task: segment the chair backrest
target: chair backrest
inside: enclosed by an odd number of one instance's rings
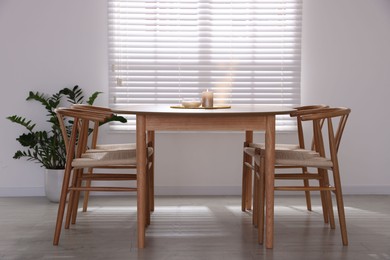
[[[79,111],[90,112],[96,115],[107,116],[110,118],[114,115],[111,109],[106,107],[96,106],[85,104],[72,104],[71,108]],[[95,123],[92,130],[92,138],[90,148],[95,149],[97,144],[98,135],[100,123]]]
[[[97,138],[97,134],[95,130],[99,125],[101,123],[105,121],[111,117],[113,113],[95,113],[91,111],[87,111],[70,108],[57,108],[55,111],[60,124],[61,130],[65,144],[67,153],[67,160],[68,158],[68,153],[72,158],[79,156],[86,151],[88,144],[88,136],[92,133],[93,135],[92,142]],[[90,126],[91,121],[94,125],[91,130]],[[69,133],[69,128],[71,126],[70,135]],[[69,126],[69,121],[72,124]],[[77,146],[77,152],[76,149],[76,144]]]
[[[292,117],[296,117],[297,121],[297,125],[298,139],[300,148],[305,149],[305,144],[303,126],[301,118],[304,115],[319,112],[324,108],[328,108],[329,106],[320,104],[322,105],[312,105],[296,107],[296,110],[290,113],[291,118]],[[313,150],[315,150],[314,143],[314,136],[313,138],[311,148]]]
[[[347,120],[351,111],[351,109],[343,107],[339,107],[335,108],[324,108],[321,112],[305,115],[302,116],[301,121],[313,121],[313,133],[315,142],[315,146],[316,150],[321,156],[325,157],[325,149],[322,122],[325,120],[327,127],[329,147],[330,156],[332,161],[337,160],[337,153],[339,149],[341,141],[342,136],[346,125]]]

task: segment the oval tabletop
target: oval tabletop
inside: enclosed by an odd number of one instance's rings
[[[295,110],[289,107],[284,106],[266,105],[237,105],[223,106],[227,108],[221,108],[222,106],[216,106],[215,109],[211,108],[189,108],[191,109],[182,108],[179,106],[172,106],[168,104],[158,104],[154,105],[125,105],[117,107],[112,109],[114,113],[121,114],[248,114],[271,115],[275,115],[288,114]]]

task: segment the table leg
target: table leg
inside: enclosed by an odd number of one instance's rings
[[[136,115],[136,148],[137,170],[137,224],[138,244],[138,248],[145,248],[145,236],[146,214],[146,177],[146,140],[146,120],[145,115]]]
[[[265,143],[265,179],[266,201],[266,248],[272,249],[273,247],[274,219],[274,175],[275,153],[275,116],[267,116],[266,122]]]

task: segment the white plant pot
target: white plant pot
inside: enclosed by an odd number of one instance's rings
[[[49,200],[49,201],[58,203],[60,199],[61,189],[62,189],[62,185],[64,174],[64,169],[58,169],[60,170],[54,169],[45,169],[45,174],[44,172],[45,178],[45,192],[46,196]]]

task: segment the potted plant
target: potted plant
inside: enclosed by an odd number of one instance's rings
[[[65,98],[67,103],[74,104],[79,104],[84,103],[84,98],[82,89],[77,85],[72,88],[63,88],[58,92],[50,96],[39,92],[34,92],[30,91],[26,100],[29,101],[31,100],[39,102],[46,110],[47,121],[50,125],[50,130],[36,130],[36,124],[22,116],[13,115],[6,118],[12,122],[18,124],[24,127],[27,131],[15,139],[21,144],[24,150],[17,150],[12,158],[17,159],[25,158],[30,161],[38,163],[45,168],[45,193],[49,200],[58,203],[62,184],[62,179],[66,161],[66,150],[60,127],[59,122],[55,113],[55,109],[63,103]],[[101,92],[94,92],[85,103],[92,105]],[[122,117],[116,116],[109,121],[119,121],[124,122],[127,120]],[[70,120],[67,127],[70,131],[72,122]]]

